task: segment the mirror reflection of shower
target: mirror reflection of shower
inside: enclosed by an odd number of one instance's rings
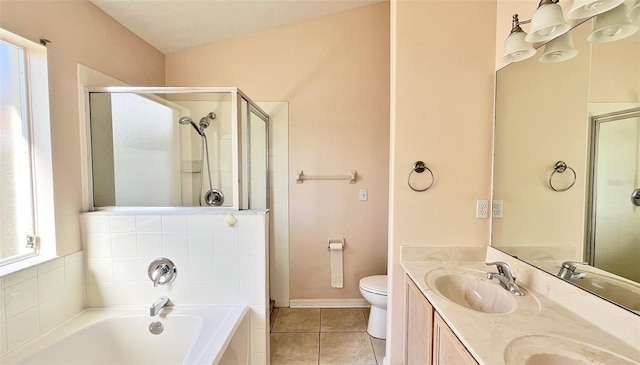
[[[188,116],[184,116],[179,119],[179,124],[184,125],[190,124],[201,137],[202,138],[201,157],[201,161],[204,162],[206,155],[206,160],[209,186],[209,190],[204,195],[204,201],[207,206],[221,206],[224,202],[224,195],[219,189],[213,189],[210,165],[209,151],[207,138],[204,130],[205,130],[216,117],[215,113],[211,112],[200,119],[199,124],[196,124],[192,118]],[[203,206],[203,182],[204,174],[201,167],[200,172],[199,193],[198,197],[199,205]]]

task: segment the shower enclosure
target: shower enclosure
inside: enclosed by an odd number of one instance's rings
[[[640,281],[640,249],[640,199],[635,199],[636,195],[640,197],[640,107],[592,117],[593,125],[591,180],[590,239],[588,258],[592,265],[636,282]]]
[[[269,115],[237,88],[184,88],[104,87],[87,89],[89,104],[89,150],[91,163],[92,207],[98,209],[105,207],[166,207],[187,206],[235,209],[269,209],[268,148]]]

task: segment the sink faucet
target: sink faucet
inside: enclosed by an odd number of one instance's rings
[[[152,317],[158,315],[162,308],[164,308],[167,304],[169,300],[170,299],[166,296],[162,296],[157,299],[150,307],[150,316]]]
[[[525,294],[523,290],[519,288],[515,282],[516,278],[512,276],[510,268],[508,264],[504,262],[493,262],[491,263],[486,263],[486,265],[491,266],[496,266],[498,270],[498,273],[492,272],[487,273],[487,278],[491,280],[495,278],[500,282],[501,286],[507,290],[512,294],[518,296],[524,296]]]
[[[588,262],[566,261],[562,263],[560,270],[557,275],[559,277],[565,280],[572,281],[583,278],[585,275],[585,273],[579,273],[575,271],[578,265],[588,265]]]

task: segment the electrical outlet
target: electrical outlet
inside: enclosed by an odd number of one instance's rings
[[[476,218],[483,219],[489,218],[488,217],[488,200],[477,200],[476,205]]]
[[[362,201],[367,201],[368,199],[368,190],[366,189],[360,189],[359,192],[359,200]]]
[[[494,200],[492,203],[492,218],[494,218],[498,219],[503,218],[503,204],[504,204],[503,200]]]

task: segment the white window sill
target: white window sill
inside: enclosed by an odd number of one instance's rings
[[[44,263],[58,258],[58,256],[42,255],[38,255],[33,257],[22,260],[2,266],[0,266],[0,278],[20,271],[25,270]]]

